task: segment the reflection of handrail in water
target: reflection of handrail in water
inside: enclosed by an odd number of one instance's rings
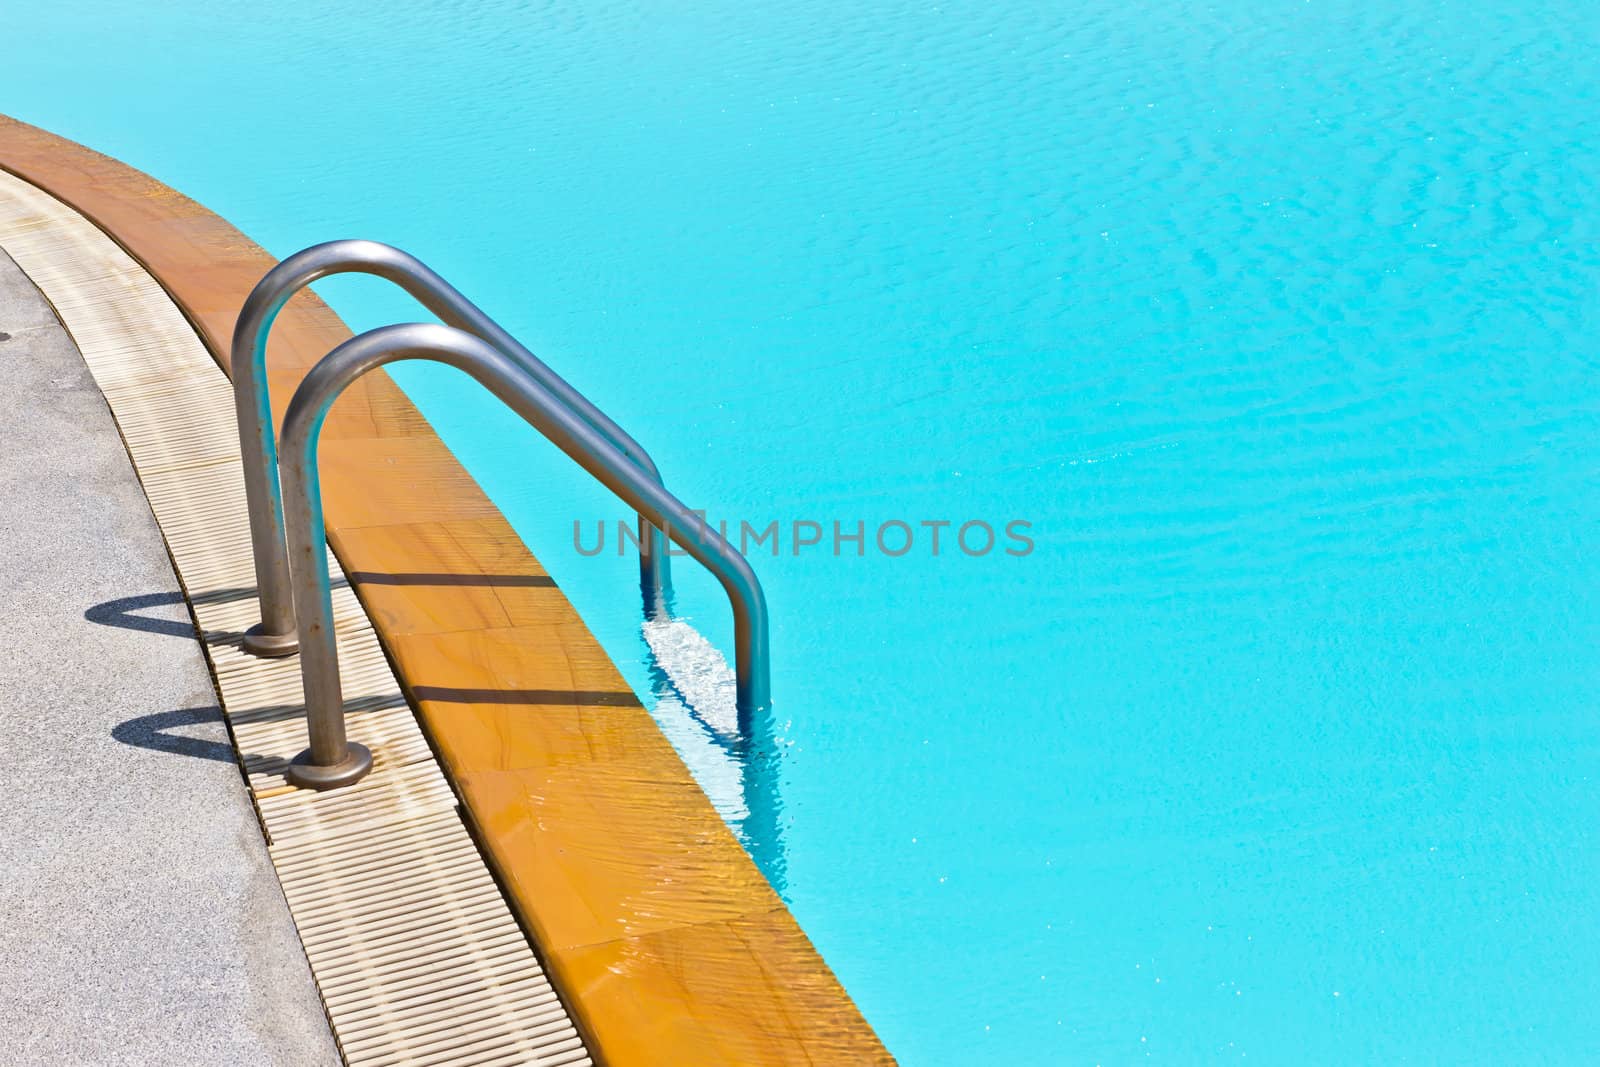
[[[779,789],[782,753],[771,708],[761,708],[754,713],[744,734],[733,743],[740,756],[745,804],[748,814],[744,820],[742,838],[747,850],[779,896],[787,903],[787,856],[782,837],[781,820],[782,804]]]

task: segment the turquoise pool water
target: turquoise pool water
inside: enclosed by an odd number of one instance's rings
[[[882,5],[397,3],[378,16],[356,3],[95,5],[67,1],[8,10],[3,109],[124,158],[196,196],[281,254],[332,236],[371,236],[408,247],[456,281],[650,447],[682,497],[734,522],[1030,521],[1029,555],[831,553],[756,557],[774,612],[779,765],[745,787],[668,692],[658,710],[871,1021],[905,1064],[1572,1063],[1600,1061],[1597,794],[1600,285],[1600,27],[1588,2],[1279,2]],[[631,561],[577,552],[571,526],[625,514],[474,390],[442,373],[410,372],[403,382],[550,568],[643,694],[667,693],[639,627]],[[717,646],[731,647],[720,593],[681,563],[679,609]],[[326,287],[354,325],[414,314],[374,282]]]

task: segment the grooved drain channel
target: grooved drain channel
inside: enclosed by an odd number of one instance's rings
[[[354,787],[322,794],[293,789],[282,778],[287,761],[306,745],[305,717],[297,659],[259,660],[242,653],[238,637],[256,619],[254,580],[230,384],[161,287],[111,239],[69,207],[13,175],[0,171],[0,244],[55,306],[109,403],[203,633],[203,642],[269,843],[269,848],[342,1053],[351,1065],[445,1064],[586,1064],[592,1061],[457,812],[456,802],[394,678],[369,621],[330,553],[337,638],[352,733],[374,752],[374,772]]]

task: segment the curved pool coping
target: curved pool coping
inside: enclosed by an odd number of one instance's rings
[[[345,393],[325,425],[321,455],[327,533],[518,915],[527,926],[597,1058],[607,1064],[891,1063],[891,1059],[850,998],[708,801],[649,713],[510,525],[390,378],[375,371]],[[225,372],[233,323],[244,297],[275,260],[225,220],[155,179],[119,161],[20,121],[0,115],[0,167],[45,190],[89,218],[149,271],[172,298]],[[278,418],[309,366],[351,332],[325,303],[306,292],[286,306],[272,333],[268,375]]]

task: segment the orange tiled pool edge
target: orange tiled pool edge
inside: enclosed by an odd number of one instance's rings
[[[322,454],[327,530],[498,872],[602,1063],[885,1063],[888,1055],[824,962],[721,821],[664,737],[558,589],[548,582],[505,581],[544,573],[504,519],[390,379],[372,373],[340,400],[326,426]],[[234,318],[246,294],[274,260],[226,221],[142,172],[37,128],[0,116],[0,166],[56,196],[101,226],[166,288],[224,370]],[[269,360],[275,408],[280,416],[302,374],[350,331],[327,306],[308,293],[290,302],[274,330]]]

